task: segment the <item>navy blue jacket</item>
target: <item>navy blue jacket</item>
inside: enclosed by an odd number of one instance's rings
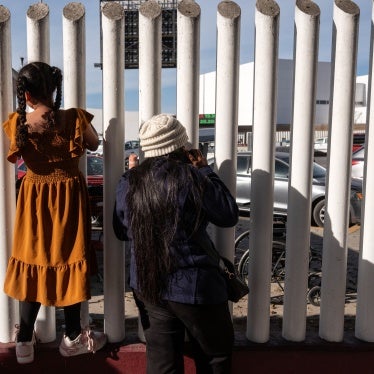
[[[220,227],[231,227],[237,224],[238,218],[238,208],[234,198],[224,184],[208,165],[198,169],[191,165],[191,171],[194,175],[194,180],[203,186],[202,207],[203,213],[198,227],[191,237],[191,227],[187,229],[185,224],[178,224],[176,233],[170,249],[177,260],[177,269],[168,276],[168,285],[163,293],[163,299],[171,301],[190,304],[217,304],[227,301],[227,293],[224,279],[220,273],[217,260],[208,255],[204,247],[213,245],[206,230],[208,223],[210,222]],[[118,239],[129,241],[131,246],[130,275],[130,285],[133,289],[137,290],[136,271],[136,266],[132,236],[127,213],[126,196],[129,186],[128,178],[130,170],[122,175],[117,187],[115,207],[113,217],[113,228]],[[195,213],[186,201],[190,190],[188,185],[180,191],[178,198],[178,204],[183,216],[188,218],[187,222],[191,222],[191,226],[195,225]]]

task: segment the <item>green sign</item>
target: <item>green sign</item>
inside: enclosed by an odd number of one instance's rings
[[[215,114],[200,114],[199,117],[199,126],[202,127],[214,127],[215,125]]]

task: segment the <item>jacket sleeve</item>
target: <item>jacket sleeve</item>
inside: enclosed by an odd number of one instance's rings
[[[122,241],[128,240],[127,231],[128,230],[126,217],[125,213],[126,209],[126,196],[128,188],[128,179],[126,173],[122,175],[122,176],[117,186],[115,204],[113,213],[113,217],[112,224],[114,232],[117,238]]]
[[[212,223],[220,227],[231,227],[237,224],[239,216],[239,210],[237,205],[235,199],[222,181],[218,176],[209,166],[206,166],[198,169],[199,174],[203,177],[203,206],[206,213],[206,218]]]

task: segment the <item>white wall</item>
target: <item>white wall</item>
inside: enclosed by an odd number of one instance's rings
[[[125,128],[124,139],[125,141],[130,140],[138,139],[139,117],[138,112],[132,111],[125,111]],[[87,108],[87,111],[93,114],[94,116],[92,123],[98,133],[102,134],[103,130],[102,113],[102,109],[92,108]]]
[[[278,83],[277,106],[277,124],[291,124],[292,118],[293,67],[293,60],[279,59],[278,66]],[[238,126],[248,126],[252,125],[253,110],[253,82],[254,62],[244,64],[240,65],[239,80],[239,98],[238,121]],[[331,66],[331,62],[318,62],[316,94],[316,103],[315,124],[328,124],[330,96]],[[199,114],[208,114],[215,113],[215,82],[216,76],[215,72],[212,72],[200,75],[200,89]],[[364,106],[356,106],[355,113],[355,123],[366,123],[366,98]],[[367,99],[367,88],[368,76],[357,77],[357,94],[361,96],[363,91]],[[363,84],[364,88],[360,85]]]

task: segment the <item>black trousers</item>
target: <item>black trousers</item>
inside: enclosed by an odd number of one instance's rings
[[[185,352],[185,335],[186,331],[190,340],[186,345],[190,345],[191,353],[195,363],[197,374],[229,374],[231,369],[231,360],[234,337],[233,325],[227,302],[222,304],[212,305],[194,305],[178,303],[167,301],[159,305],[150,304],[134,295],[140,314],[146,340],[147,374],[184,374],[184,367],[183,356]]]

